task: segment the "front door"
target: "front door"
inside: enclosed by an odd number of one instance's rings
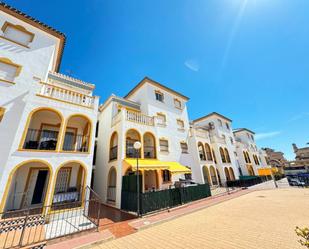
[[[41,204],[43,202],[43,198],[45,190],[46,182],[48,174],[48,170],[39,170],[36,181],[32,198],[31,205]]]

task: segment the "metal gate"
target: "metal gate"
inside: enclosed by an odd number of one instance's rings
[[[44,245],[49,240],[70,235],[84,231],[93,229],[94,230],[98,229],[101,203],[97,195],[88,187],[87,187],[84,201],[61,204],[15,211],[5,212],[0,214],[0,248],[4,249],[9,248],[18,248],[28,246],[35,246]]]

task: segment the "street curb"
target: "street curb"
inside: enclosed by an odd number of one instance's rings
[[[112,235],[110,237],[103,239],[92,242],[91,242],[87,244],[81,245],[83,246],[74,247],[74,249],[89,249],[95,246],[97,246],[103,244],[107,242],[115,239],[115,237],[116,236]]]

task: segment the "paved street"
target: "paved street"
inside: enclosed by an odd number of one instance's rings
[[[293,249],[302,248],[297,242],[298,239],[294,232],[295,226],[309,226],[309,190],[301,189],[281,189],[277,190],[268,190],[256,191],[248,194],[216,205],[146,229],[122,238],[110,241],[95,247],[95,249],[112,248],[195,248],[208,248],[219,249],[232,248],[242,249],[254,248],[258,249],[267,248]]]

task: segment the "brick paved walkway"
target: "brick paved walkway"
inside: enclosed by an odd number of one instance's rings
[[[184,216],[157,225],[127,236],[93,247],[94,249],[115,248],[183,248],[243,249],[296,249],[301,248],[297,242],[297,237],[294,231],[295,226],[302,226],[309,225],[309,190],[303,189],[294,189],[281,189],[256,191],[218,204]]]

